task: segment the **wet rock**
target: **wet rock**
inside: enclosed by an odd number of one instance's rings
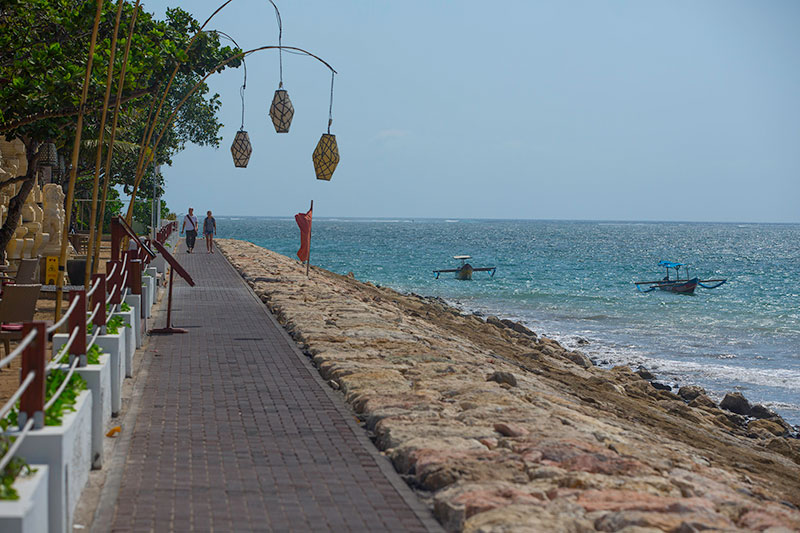
[[[760,419],[767,419],[774,418],[778,416],[775,412],[764,406],[760,404],[755,404],[751,409],[749,415],[755,418]]]
[[[705,395],[706,391],[702,387],[694,385],[688,386],[683,386],[679,388],[678,394],[681,398],[688,402],[694,400],[701,395]]]
[[[497,317],[493,315],[491,315],[486,318],[486,322],[489,324],[493,325],[501,329],[505,329],[506,325]]]
[[[651,384],[652,387],[658,390],[667,391],[671,391],[672,389],[671,385],[660,383],[661,382],[652,381]]]
[[[578,337],[576,341],[577,344],[580,345],[586,345],[590,344],[590,341],[582,337]]]
[[[639,366],[636,372],[642,379],[649,380],[653,380],[657,377],[653,374],[643,366]]]
[[[511,372],[501,371],[496,371],[488,377],[486,381],[491,381],[496,382],[502,384],[507,384],[513,387],[517,387],[517,380],[515,376]]]
[[[750,402],[740,393],[736,392],[735,393],[727,393],[720,404],[721,408],[743,416],[748,416],[752,409]]]
[[[689,406],[697,408],[717,408],[716,404],[710,397],[705,394],[700,394],[690,401]]]
[[[563,357],[584,368],[589,368],[593,367],[593,363],[587,356],[580,352],[576,351],[568,351],[563,353]]]

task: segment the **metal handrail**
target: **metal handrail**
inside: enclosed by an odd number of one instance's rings
[[[71,314],[77,306],[78,302],[78,298],[75,298],[70,305],[68,309],[64,314],[59,321],[54,324],[46,329],[46,332],[48,335],[56,331],[67,321]]]
[[[14,443],[8,450],[5,456],[0,461],[0,471],[3,471],[21,445],[28,432],[34,424],[34,420],[32,417],[27,420],[20,433],[16,438]]]
[[[35,377],[35,371],[31,370],[16,392],[14,393],[2,408],[0,408],[0,419],[1,421],[12,408],[16,402],[23,394]],[[1,467],[0,471],[2,471]]]
[[[48,365],[48,369],[53,368],[59,364],[58,362],[61,357],[67,352],[73,343],[76,338],[79,331],[80,326],[75,326],[72,332],[65,345],[62,346],[58,353],[54,356],[52,361],[50,365]]]
[[[98,312],[99,312],[100,308],[102,302],[98,302],[95,306],[94,310],[92,312],[87,319],[87,323],[92,323]]]
[[[100,283],[95,283],[90,290],[87,291],[86,294],[87,299],[91,297],[100,285],[98,284]]]
[[[95,331],[92,337],[90,342],[88,343],[86,349],[88,354],[89,349],[95,344],[97,338],[101,331],[101,327],[95,327]]]
[[[79,361],[79,358],[76,357],[71,364],[70,369],[67,375],[62,383],[59,388],[50,399],[44,406],[44,410],[46,411],[53,405],[65,388],[72,376]]]
[[[118,286],[116,283],[109,292],[109,293],[105,301],[106,304],[110,304],[114,294],[117,290]]]
[[[32,330],[27,336],[22,339],[17,347],[7,355],[4,359],[0,360],[0,369],[6,365],[11,363],[16,357],[20,355],[25,348],[34,340],[37,334],[37,330]]]
[[[115,262],[110,272],[106,274],[107,279],[109,279],[113,277],[115,273],[118,266],[117,262],[116,264]]]

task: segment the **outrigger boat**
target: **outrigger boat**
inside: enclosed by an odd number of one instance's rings
[[[728,279],[715,279],[701,280],[697,277],[690,277],[688,266],[684,264],[661,260],[658,265],[666,268],[666,275],[662,280],[635,282],[636,288],[641,292],[647,293],[657,289],[672,292],[684,294],[693,294],[697,286],[708,289],[714,289],[724,284]],[[674,268],[674,278],[670,275]],[[681,278],[681,268],[685,272]]]
[[[496,267],[488,267],[474,268],[466,261],[472,257],[468,255],[458,255],[453,257],[454,259],[462,261],[460,268],[435,270],[433,271],[436,275],[434,279],[438,279],[441,273],[454,273],[457,280],[471,280],[473,272],[485,271],[490,272],[490,276],[493,277],[496,271]]]

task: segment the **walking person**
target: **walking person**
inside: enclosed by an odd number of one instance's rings
[[[204,224],[203,231],[206,241],[207,249],[208,253],[214,253],[213,246],[213,238],[216,233],[216,223],[211,210],[207,211],[207,216],[204,220]]]
[[[195,243],[198,231],[198,221],[196,216],[194,216],[192,207],[190,207],[187,214],[184,218],[181,230],[181,234],[186,230],[186,239],[187,253],[192,253]]]

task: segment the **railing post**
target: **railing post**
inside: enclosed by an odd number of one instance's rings
[[[140,259],[129,261],[128,289],[129,287],[131,294],[137,295],[141,295],[142,291],[142,262]]]
[[[118,216],[111,218],[111,260],[114,261],[119,260],[120,256],[120,252],[121,242],[125,232],[120,223]]]
[[[106,275],[101,273],[93,275],[92,280],[92,288],[98,287],[94,291],[91,301],[91,309],[94,310],[97,305],[100,305],[98,312],[93,321],[93,326],[101,328],[100,335],[106,335],[106,329],[107,318],[106,313]]]
[[[87,311],[85,289],[80,289],[70,290],[70,306],[75,299],[79,300],[75,310],[69,317],[68,322],[68,329],[70,336],[77,325],[78,332],[76,337],[69,350],[69,363],[71,365],[76,355],[79,359],[78,366],[83,367],[87,365],[86,348],[86,309]]]
[[[22,354],[20,383],[25,380],[31,371],[35,372],[33,380],[20,398],[20,409],[18,417],[18,424],[21,429],[30,417],[33,417],[35,429],[41,429],[44,425],[44,415],[46,372],[46,359],[45,350],[47,342],[46,335],[46,324],[42,322],[23,323],[22,335],[24,339],[32,330],[38,331],[35,339],[25,349]]]
[[[106,272],[111,272],[114,268],[115,264],[117,266],[116,270],[112,276],[107,279],[107,290],[112,289],[116,286],[116,290],[111,293],[111,298],[110,303],[113,305],[121,303],[121,288],[119,285],[122,279],[121,274],[119,271],[122,266],[122,261],[108,261],[106,264]]]

